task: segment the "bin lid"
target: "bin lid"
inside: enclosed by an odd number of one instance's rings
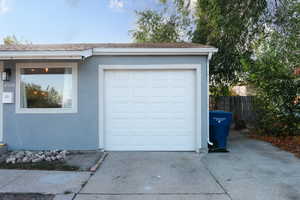
[[[225,114],[232,115],[232,112],[228,112],[220,110],[213,110],[208,112],[211,114]]]
[[[232,114],[233,116],[232,112],[227,112],[219,110],[215,110],[213,111],[209,111],[209,116],[210,118],[220,116],[232,118]]]

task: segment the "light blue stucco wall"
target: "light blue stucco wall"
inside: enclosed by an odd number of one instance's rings
[[[206,72],[207,56],[94,56],[83,61],[79,62],[78,73],[78,113],[62,114],[16,114],[15,108],[15,104],[3,104],[3,130],[4,140],[8,145],[10,149],[29,149],[33,150],[50,149],[59,149],[82,150],[98,149],[99,144],[98,133],[98,67],[100,64],[109,65],[107,64],[124,65],[171,64],[201,64],[202,70],[202,78],[201,82],[202,92],[201,110],[202,120],[202,140],[203,146],[206,146],[207,120],[207,85]],[[4,91],[11,91],[15,92],[15,61],[6,61],[4,64],[5,68],[12,68],[12,76],[10,81],[4,84]]]
[[[95,149],[98,147],[97,120],[97,78],[97,68],[95,67],[96,63],[92,64],[93,60],[86,60],[85,64],[78,67],[78,113],[72,114],[16,114],[15,108],[15,104],[4,104],[3,108],[4,114],[4,132],[4,140],[8,145],[10,149],[91,149]],[[10,67],[12,70],[12,74],[11,81],[5,83],[4,91],[15,91],[15,62],[5,62],[5,67]]]

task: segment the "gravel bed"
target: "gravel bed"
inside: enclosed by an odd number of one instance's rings
[[[91,167],[95,165],[99,159],[103,156],[103,152],[99,151],[71,151],[55,150],[50,151],[9,151],[5,154],[0,155],[0,169],[16,169],[39,170],[48,170],[71,171],[89,171]]]

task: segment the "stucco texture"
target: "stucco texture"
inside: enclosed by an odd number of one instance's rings
[[[78,62],[78,113],[58,114],[16,114],[15,104],[3,104],[3,128],[4,142],[8,144],[9,149],[26,149],[33,150],[56,149],[83,150],[99,149],[98,124],[98,69],[99,65],[142,65],[165,64],[201,64],[202,70],[201,86],[202,88],[201,101],[202,131],[202,138],[206,138],[207,128],[207,87],[206,66],[207,58],[204,56],[94,56],[83,61]],[[10,81],[4,83],[4,91],[10,91],[15,92],[15,71],[16,61],[4,61],[4,67],[12,69],[12,75]],[[202,139],[202,146],[206,146],[206,139]],[[48,62],[39,60],[30,62]],[[48,61],[51,62],[63,62],[61,61]]]

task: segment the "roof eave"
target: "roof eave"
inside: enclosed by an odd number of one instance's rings
[[[58,51],[53,50],[43,51],[26,51],[28,50],[20,51],[0,51],[0,60],[14,60],[35,59],[65,59],[63,60],[70,59],[74,60],[79,59],[84,59],[94,55],[153,55],[206,55],[210,56],[219,50],[215,48],[95,48],[91,49],[77,51],[62,50]]]
[[[214,48],[94,48],[93,51],[93,55],[209,55],[210,53],[214,53],[218,51],[218,49]]]
[[[67,60],[69,59],[74,60],[79,60],[92,56],[92,51],[90,48],[89,50],[75,51],[25,51],[27,50],[21,51],[0,51],[0,60],[12,60],[41,59],[51,59],[60,60],[58,59]]]

